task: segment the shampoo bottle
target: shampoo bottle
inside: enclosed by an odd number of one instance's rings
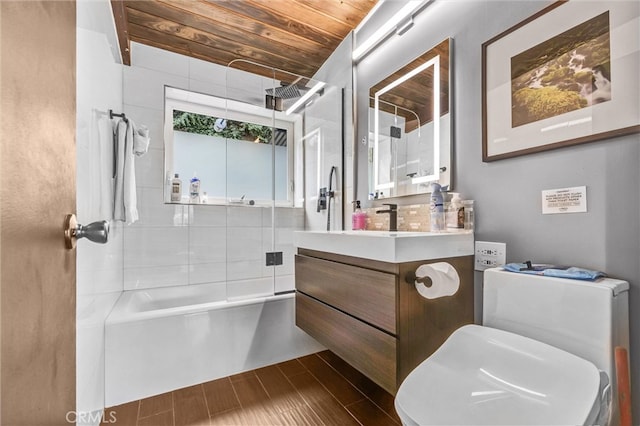
[[[200,203],[200,179],[196,176],[195,172],[194,175],[190,182],[190,203]]]
[[[179,174],[176,173],[171,181],[171,192],[170,196],[171,202],[180,202],[181,200],[182,188],[182,182],[180,178],[179,179]]]
[[[353,202],[355,205],[355,209],[352,215],[352,230],[366,230],[366,214],[362,211],[360,202],[361,201],[357,200]]]
[[[445,227],[444,208],[443,196],[441,190],[441,186],[436,183],[431,183],[432,191],[430,205],[430,228],[431,232],[440,232],[444,231]]]

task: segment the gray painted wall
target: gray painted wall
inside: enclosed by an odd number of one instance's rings
[[[393,70],[449,36],[453,37],[454,79],[454,187],[465,198],[474,199],[476,204],[476,240],[506,242],[508,262],[528,260],[582,266],[606,271],[609,275],[627,280],[630,284],[631,381],[635,389],[632,404],[636,421],[640,418],[640,302],[640,138],[638,134],[489,163],[482,162],[481,79],[481,44],[548,5],[549,1],[506,1],[438,0],[416,17],[414,26],[401,37],[393,35],[379,48],[361,60],[357,67],[357,142],[367,135],[367,88]],[[581,214],[541,215],[541,190],[587,185],[588,212]],[[358,143],[357,197],[367,199],[366,147]],[[476,272],[476,320],[481,318],[482,275]],[[395,200],[402,204],[410,202],[429,202],[425,195]]]

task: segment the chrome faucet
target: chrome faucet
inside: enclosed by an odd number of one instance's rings
[[[389,209],[383,210],[377,210],[375,214],[389,213],[390,217],[390,221],[389,230],[391,232],[396,232],[397,230],[397,204],[384,203],[383,205],[385,205],[389,206]]]

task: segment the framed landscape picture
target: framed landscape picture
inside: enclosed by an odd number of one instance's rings
[[[640,1],[622,1],[563,0],[552,4],[524,21],[482,44],[483,161],[491,161],[633,133],[640,132]]]

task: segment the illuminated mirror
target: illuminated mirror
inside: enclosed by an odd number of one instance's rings
[[[430,183],[435,182],[451,190],[451,150],[450,77],[450,62],[451,40],[447,39],[370,88],[369,130],[370,158],[370,192],[388,197],[409,195],[430,192]]]

